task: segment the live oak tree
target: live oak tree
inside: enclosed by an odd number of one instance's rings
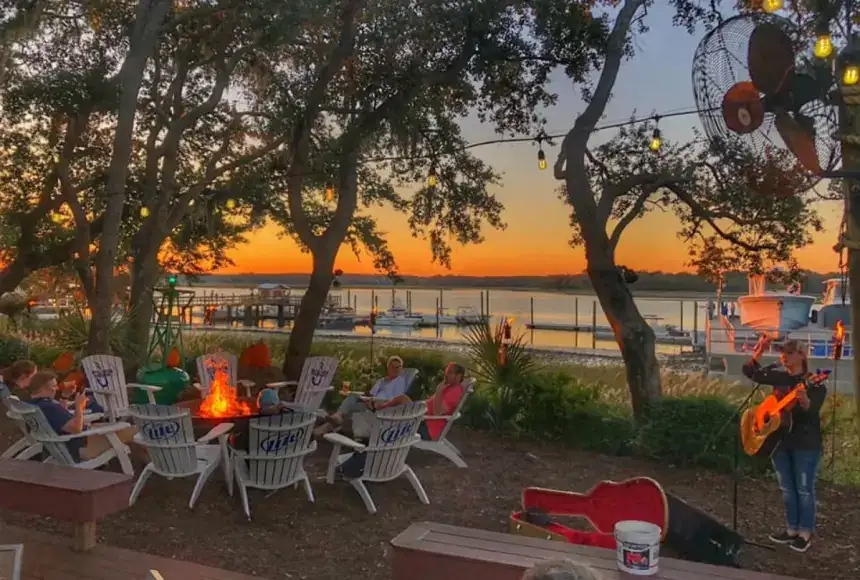
[[[641,315],[616,262],[615,252],[624,230],[634,221],[653,209],[673,212],[683,224],[679,236],[694,246],[694,260],[715,247],[729,247],[747,263],[788,258],[792,250],[809,242],[809,231],[821,225],[808,197],[775,198],[750,190],[747,174],[756,170],[756,159],[716,152],[700,140],[685,144],[664,143],[658,154],[648,149],[652,126],[643,123],[622,129],[614,139],[594,149],[589,144],[591,135],[603,115],[617,79],[622,61],[633,54],[634,35],[643,33],[649,0],[626,0],[603,19],[612,24],[605,55],[587,105],[565,137],[554,169],[555,177],[563,182],[563,200],[572,207],[573,242],[585,249],[587,273],[623,356],[634,414],[641,419],[649,401],[662,395],[654,332]],[[692,2],[672,0],[677,10],[676,22],[692,31],[696,23],[713,21],[713,12]]]
[[[481,224],[502,227],[501,206],[488,189],[498,180],[491,169],[467,153],[458,120],[471,112],[502,131],[534,134],[541,119],[534,109],[554,103],[554,97],[545,87],[550,70],[562,64],[573,77],[581,80],[602,46],[604,28],[597,22],[575,22],[569,2],[546,0],[528,2],[493,0],[411,3],[388,0],[348,0],[332,4],[306,32],[304,49],[282,57],[271,88],[285,95],[275,112],[292,126],[287,161],[282,176],[286,198],[280,219],[313,257],[313,269],[288,346],[284,371],[295,378],[310,350],[314,330],[332,283],[335,258],[344,242],[370,249],[377,256],[377,267],[392,268],[392,257],[370,213],[375,204],[388,203],[405,212],[415,235],[429,238],[435,261],[450,262],[450,238],[462,243],[481,241]],[[397,190],[425,181],[432,167],[437,176],[436,186],[424,185],[407,200]],[[326,200],[327,183],[331,184],[331,199]]]

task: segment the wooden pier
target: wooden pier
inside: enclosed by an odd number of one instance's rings
[[[237,321],[246,327],[257,327],[264,320],[276,320],[278,328],[283,328],[287,322],[295,320],[299,312],[302,299],[302,295],[268,296],[256,293],[228,295],[212,294],[195,295],[189,302],[183,302],[174,307],[173,315],[191,325],[196,312],[201,314],[205,325],[210,325],[218,322],[232,325]],[[341,297],[329,295],[323,311],[326,312],[340,307]]]

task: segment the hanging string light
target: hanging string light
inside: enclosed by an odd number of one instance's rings
[[[662,146],[662,136],[659,127],[659,122],[661,117],[659,115],[655,115],[653,119],[655,126],[650,140],[648,145],[649,149],[653,152],[659,152]]]
[[[434,164],[428,172],[427,181],[427,185],[432,188],[436,186],[438,182],[438,177]]]
[[[833,52],[833,46],[832,39],[828,31],[824,31],[817,37],[813,51],[815,56],[820,59],[827,59]]]
[[[50,217],[52,222],[55,223],[60,223],[63,221],[63,217],[60,213],[56,212],[51,212]]]
[[[228,210],[231,210],[235,209],[236,205],[236,201],[234,199],[230,198],[226,201],[225,205]]]
[[[847,86],[851,86],[857,84],[860,79],[860,67],[853,63],[847,63],[843,70],[842,79],[843,84]]]
[[[145,219],[149,217],[150,215],[150,211],[148,207],[144,206],[140,208],[140,217]]]
[[[542,131],[536,140],[538,145],[538,154],[537,152],[538,166],[539,170],[545,170],[547,167],[547,162],[546,158],[545,153],[542,148],[542,144],[544,139],[544,135]]]
[[[763,0],[762,5],[762,9],[767,13],[773,13],[780,10],[784,7],[784,0]]]
[[[325,200],[331,202],[334,198],[334,187],[332,183],[331,182],[327,182],[325,186]]]

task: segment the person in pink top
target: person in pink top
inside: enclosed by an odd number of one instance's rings
[[[435,394],[426,401],[428,416],[451,416],[459,405],[465,393],[465,389],[462,384],[465,373],[464,367],[456,363],[449,363],[445,370],[443,382],[437,386]],[[442,419],[427,419],[420,426],[418,432],[423,440],[437,440],[445,427],[446,421]]]

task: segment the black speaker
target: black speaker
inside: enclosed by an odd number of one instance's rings
[[[745,544],[743,537],[717,521],[715,519],[670,493],[666,493],[669,511],[669,528],[664,542],[683,559],[715,565],[738,567],[741,547]]]

